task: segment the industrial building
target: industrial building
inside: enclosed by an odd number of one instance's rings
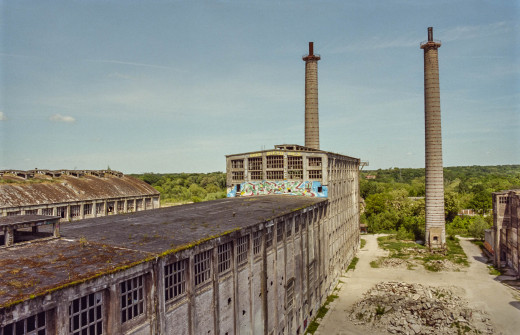
[[[228,198],[219,200],[60,223],[60,212],[52,212],[53,216],[31,215],[20,208],[20,213],[0,218],[0,271],[0,335],[23,334],[180,334],[221,334],[303,334],[321,306],[332,292],[357,250],[359,243],[359,159],[320,150],[317,103],[317,62],[321,56],[314,55],[312,42],[306,60],[306,121],[306,128],[305,145],[279,145],[273,149],[226,156]]]
[[[117,171],[107,170],[33,170],[29,171],[9,170],[1,170],[0,175],[0,216],[31,215],[59,216],[62,221],[69,221],[108,215],[160,208],[160,193],[145,182]]]
[[[495,192],[492,194],[493,204],[493,228],[492,233],[494,257],[494,265],[497,267],[507,267],[513,271],[520,280],[520,190],[508,190],[510,191]]]

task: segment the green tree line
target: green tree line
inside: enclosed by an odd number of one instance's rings
[[[363,171],[360,175],[360,193],[365,202],[365,210],[361,218],[362,222],[367,224],[369,232],[376,232],[397,231],[401,237],[423,239],[425,219],[424,217],[425,173],[424,169],[400,168]],[[483,230],[489,227],[492,223],[492,216],[488,214],[492,208],[492,192],[520,188],[520,165],[502,165],[500,166],[469,166],[444,168],[445,212],[448,234],[472,235],[476,237],[483,237]],[[472,217],[457,215],[461,209],[472,209],[480,215]],[[367,175],[375,176],[375,179],[365,179]]]
[[[205,201],[218,199],[226,197],[226,174],[222,172],[213,172],[209,173],[175,173],[161,174],[153,173],[135,174],[133,176],[146,182],[161,193],[161,204],[174,203],[181,203]]]

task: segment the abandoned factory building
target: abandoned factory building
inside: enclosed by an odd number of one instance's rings
[[[25,215],[36,215],[59,216],[64,221],[83,219],[120,213],[124,213],[156,208],[160,206],[160,194],[154,188],[139,179],[127,176],[120,172],[109,170],[58,170],[33,170],[29,171],[9,170],[1,170],[0,175],[0,216]]]
[[[494,243],[493,242],[494,252],[494,265],[498,267],[508,266],[520,279],[520,190],[508,190],[510,191],[496,192],[492,194],[493,204],[493,228],[492,232]]]
[[[45,224],[55,224],[59,217],[23,216],[0,217],[0,226],[11,227],[14,243],[0,248],[0,334],[38,334],[302,334],[305,328],[332,290],[343,267],[335,264],[345,264],[354,254],[356,246],[347,244],[348,236],[340,226],[334,227],[329,219],[333,210],[328,199],[317,197],[269,195],[260,197],[239,197],[133,213],[95,218],[61,224],[61,232],[46,228]],[[335,238],[334,250],[328,243]],[[47,238],[37,239],[46,233]]]

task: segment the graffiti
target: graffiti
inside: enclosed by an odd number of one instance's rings
[[[259,182],[246,182],[235,185],[227,189],[227,197],[246,196],[280,194],[305,196],[316,197],[328,197],[328,187],[323,185],[317,181],[261,181]]]

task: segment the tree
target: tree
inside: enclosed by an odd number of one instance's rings
[[[482,240],[484,240],[485,234],[485,230],[489,228],[489,227],[485,219],[481,216],[477,216],[469,226],[468,233],[473,237]]]

